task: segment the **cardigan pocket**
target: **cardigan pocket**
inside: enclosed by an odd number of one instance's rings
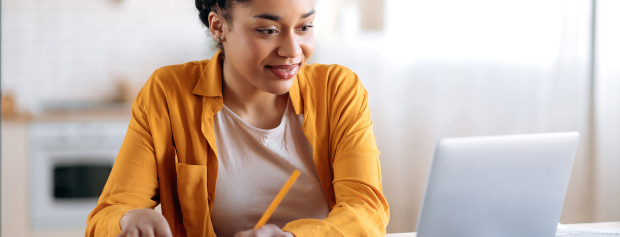
[[[175,162],[177,178],[177,186],[178,196],[182,214],[183,224],[186,230],[187,236],[203,236],[203,231],[205,223],[205,217],[207,210],[209,197],[207,189],[207,166],[203,165],[194,165],[179,163],[178,158],[175,153]]]

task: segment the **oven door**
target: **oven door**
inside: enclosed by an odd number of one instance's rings
[[[30,125],[30,175],[30,218],[34,229],[55,229],[86,228],[86,218],[96,205],[99,197],[107,180],[127,130],[128,122],[43,122]]]
[[[37,163],[31,164],[31,216],[32,224],[35,229],[81,228],[86,226],[86,218],[96,205],[99,197],[107,180],[118,151],[42,151],[32,155],[33,161],[37,159]]]

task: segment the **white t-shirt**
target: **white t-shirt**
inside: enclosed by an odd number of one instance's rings
[[[212,216],[212,221],[215,233],[219,236],[233,236],[239,231],[252,229],[295,169],[301,170],[301,174],[273,214],[267,223],[275,224],[281,228],[288,222],[299,219],[322,219],[326,218],[330,210],[315,167],[312,156],[312,148],[302,130],[303,120],[303,114],[296,115],[291,102],[290,97],[281,122],[278,127],[271,129],[261,129],[248,124],[226,106],[214,116],[214,123],[218,161],[218,171]]]

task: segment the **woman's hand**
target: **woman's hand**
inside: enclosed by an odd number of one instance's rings
[[[151,209],[135,209],[127,212],[120,220],[120,224],[122,231],[117,237],[173,237],[169,226],[163,215],[158,212]]]
[[[234,236],[237,237],[296,237],[290,232],[284,232],[277,226],[273,224],[267,224],[256,230],[252,230],[254,229],[239,232]]]

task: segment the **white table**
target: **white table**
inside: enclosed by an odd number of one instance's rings
[[[620,228],[620,222],[599,222],[597,223],[590,223],[568,224],[563,224],[567,229],[576,228],[587,228],[591,229],[610,228]],[[416,232],[409,232],[405,233],[391,233],[386,235],[386,237],[416,237]]]

